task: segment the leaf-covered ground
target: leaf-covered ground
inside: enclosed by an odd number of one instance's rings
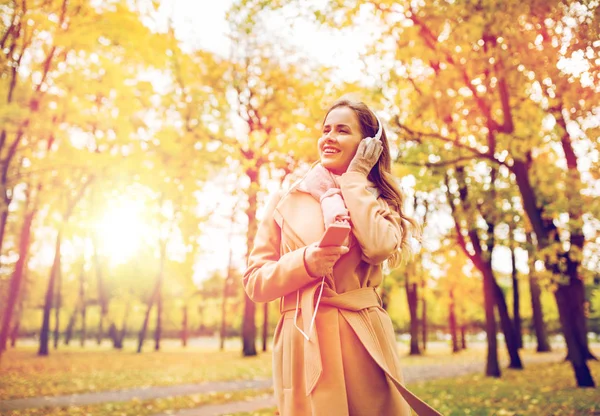
[[[268,353],[252,358],[241,358],[239,351],[217,352],[198,348],[187,350],[175,348],[160,352],[146,352],[142,354],[100,348],[83,350],[74,347],[53,352],[49,357],[37,357],[33,348],[21,347],[4,354],[0,367],[0,398],[4,399],[121,389],[135,387],[180,384],[221,380],[239,380],[271,377],[271,359]],[[551,364],[528,364],[523,371],[504,369],[501,379],[486,378],[480,374],[409,384],[412,390],[446,415],[528,415],[532,416],[569,415],[600,415],[600,389],[576,389],[570,363],[557,361]],[[101,416],[150,415],[165,411],[197,407],[203,405],[247,400],[273,393],[269,390],[243,390],[245,391],[201,394],[171,398],[62,408],[21,410],[10,412],[7,416],[71,416],[96,415]],[[444,345],[429,349],[426,357],[402,357],[405,367],[432,364],[452,364],[482,359],[484,352],[477,346],[457,354],[451,355]],[[590,366],[597,382],[600,382],[600,363],[591,361]],[[261,412],[249,413],[243,415],[273,415],[273,408]],[[536,357],[531,350],[522,352],[524,357]]]
[[[504,369],[501,379],[488,378],[478,374],[451,379],[438,380],[412,385],[412,390],[446,415],[520,415],[543,416],[566,415],[579,416],[600,414],[600,388],[576,388],[572,367],[567,361],[560,363],[529,365],[523,370],[512,370]],[[589,362],[590,366],[597,383],[600,383],[600,362]]]
[[[210,404],[215,404],[254,399],[266,395],[273,395],[272,389],[262,389],[260,390],[248,390],[232,392],[219,393],[199,394],[150,400],[133,400],[128,402],[110,403],[95,405],[29,409],[8,412],[2,416],[119,416],[147,416],[159,413],[187,409]]]
[[[569,363],[529,365],[525,370],[504,370],[501,379],[488,378],[479,374],[413,384],[408,386],[411,390],[446,416],[518,416],[600,416],[600,387],[583,389],[575,387],[572,369]],[[266,409],[261,411],[249,413],[237,413],[233,416],[260,416],[273,415],[274,409]],[[597,383],[600,383],[600,362],[590,362],[590,366]]]
[[[132,352],[94,349],[84,350],[74,347],[70,348],[51,352],[49,357],[38,357],[34,348],[20,348],[8,351],[3,355],[0,367],[0,398],[5,399],[60,395],[65,394],[103,391],[138,387],[171,385],[222,380],[244,380],[271,377],[271,358],[269,353],[250,358],[242,358],[239,351],[228,351],[222,352],[197,349],[184,350],[180,349],[138,354]]]
[[[242,380],[271,377],[271,357],[269,353],[250,358],[242,358],[239,349],[232,349],[222,352],[200,347],[186,349],[166,343],[161,352],[150,351],[137,354],[131,350],[116,351],[107,346],[88,345],[84,350],[77,346],[63,347],[46,357],[38,357],[34,346],[26,346],[9,349],[3,356],[0,365],[0,398],[9,399],[91,392],[149,386],[161,386],[223,380]],[[408,346],[399,345],[403,367],[436,364],[455,364],[484,361],[485,349],[483,344],[474,344],[467,350],[453,355],[446,343],[431,343],[424,356],[407,356]],[[523,350],[522,357],[535,357],[533,350]],[[502,349],[500,356],[505,355]]]

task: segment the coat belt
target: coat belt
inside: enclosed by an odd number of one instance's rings
[[[374,287],[366,287],[339,294],[325,285],[320,302],[321,307],[333,307],[339,309],[340,314],[344,317],[356,334],[360,341],[371,356],[387,375],[407,402],[419,416],[441,416],[441,414],[432,408],[412,393],[398,380],[396,375],[392,373],[384,357],[384,353],[375,332],[368,314],[367,309],[373,307],[381,307],[381,300]],[[307,396],[313,391],[323,371],[321,354],[317,331],[315,326],[309,340],[304,339],[305,392]],[[308,334],[310,322],[315,308],[315,294],[323,283],[319,283],[301,291],[301,300],[300,304],[303,321],[304,331]],[[296,305],[294,293],[281,298],[280,312],[295,311]]]

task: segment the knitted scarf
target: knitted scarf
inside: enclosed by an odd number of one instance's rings
[[[336,180],[336,176],[320,164],[316,164],[309,172],[298,185],[297,190],[310,194],[320,203],[323,215],[325,229],[334,222],[340,221],[349,224],[350,220],[349,213],[344,201],[338,184]]]

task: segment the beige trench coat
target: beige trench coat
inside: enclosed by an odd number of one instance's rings
[[[334,267],[332,275],[327,276],[312,330],[310,324],[316,305],[322,278],[312,278],[305,269],[304,254],[306,246],[319,240],[324,232],[323,217],[319,203],[311,195],[298,191],[275,195],[268,205],[258,230],[243,281],[248,296],[255,302],[267,302],[280,298],[281,317],[274,333],[273,360],[274,389],[279,410],[282,416],[311,415],[337,416],[410,415],[410,405],[421,415],[434,415],[438,414],[405,389],[392,324],[374,289],[382,280],[381,264],[399,247],[401,236],[398,214],[390,209],[382,198],[377,198],[367,189],[372,185],[361,173],[349,172],[339,177],[340,188],[351,217],[353,235],[349,252],[340,258]],[[310,337],[307,341],[296,325]]]

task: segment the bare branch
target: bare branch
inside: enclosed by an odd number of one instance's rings
[[[490,160],[500,165],[506,166],[509,170],[512,168],[505,163],[499,160],[487,152],[483,152],[470,146],[461,143],[456,139],[450,138],[434,132],[424,132],[415,130],[408,127],[401,122],[398,115],[395,115],[393,119],[395,125],[401,130],[405,132],[410,136],[408,139],[419,143],[423,143],[423,138],[431,138],[445,142],[450,143],[457,148],[464,149],[476,156],[478,158]]]

